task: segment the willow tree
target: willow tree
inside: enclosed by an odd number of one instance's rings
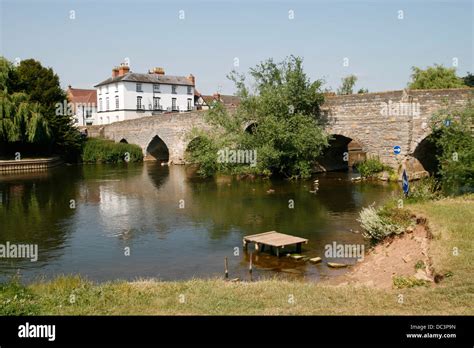
[[[61,88],[59,78],[51,68],[43,67],[41,63],[33,59],[23,60],[15,66],[4,58],[0,56],[0,89],[2,93],[2,118],[0,122],[0,141],[12,148],[11,143],[15,142],[16,146],[23,144],[35,144],[35,146],[29,146],[24,149],[34,149],[36,153],[52,154],[58,154],[69,161],[75,161],[80,153],[82,142],[78,129],[74,126],[72,118],[67,113],[57,112],[58,105],[62,105],[66,100],[65,92]],[[38,144],[45,145],[39,147]]]
[[[41,115],[39,104],[29,102],[28,96],[23,93],[8,94],[8,90],[0,91],[0,142],[7,146],[13,144],[46,144],[50,141],[51,133],[48,121]]]

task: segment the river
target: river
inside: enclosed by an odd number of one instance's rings
[[[328,268],[324,256],[325,245],[335,243],[365,244],[356,219],[361,208],[374,202],[378,204],[400,189],[397,184],[367,182],[353,183],[350,179],[352,173],[327,173],[318,175],[320,189],[316,194],[310,193],[312,181],[291,182],[279,179],[236,180],[229,177],[206,179],[199,178],[190,167],[181,166],[163,167],[155,163],[137,164],[65,166],[52,169],[46,172],[0,176],[0,244],[38,244],[38,260],[33,263],[30,259],[0,258],[0,280],[5,280],[18,273],[25,282],[43,279],[49,279],[61,274],[79,274],[91,280],[102,281],[119,279],[132,280],[147,278],[166,280],[219,277],[224,276],[224,258],[228,257],[229,277],[247,279],[250,253],[253,261],[253,279],[269,277],[308,279],[316,281],[341,274],[347,270]],[[285,256],[278,258],[267,253],[256,253],[254,249],[242,250],[242,236],[273,230],[309,239],[309,243],[303,246],[303,254],[311,257],[320,256],[325,260],[319,264],[297,261]]]

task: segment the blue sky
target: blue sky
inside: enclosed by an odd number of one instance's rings
[[[458,62],[458,75],[463,76],[469,71],[474,72],[473,57],[474,17],[472,0],[434,1],[209,1],[159,1],[139,0],[119,1],[1,0],[1,54],[11,60],[34,58],[51,67],[57,72],[64,87],[70,84],[78,88],[89,88],[110,76],[112,67],[129,57],[132,72],[145,72],[153,66],[162,66],[167,74],[180,75],[195,74],[198,89],[207,95],[216,91],[229,94],[234,92],[233,84],[225,78],[234,67],[234,57],[240,59],[237,71],[244,72],[264,59],[271,57],[278,61],[291,54],[303,57],[305,69],[311,79],[325,78],[327,88],[337,89],[342,77],[355,73],[359,79],[355,88],[365,87],[372,91],[404,89],[409,79],[412,66],[424,67],[436,63],[452,66],[454,57]],[[349,67],[342,66],[344,57],[349,58]],[[289,19],[289,10],[294,11],[294,19]],[[70,11],[75,11],[75,19],[70,19]],[[404,18],[398,19],[400,9]],[[184,10],[184,19],[178,18]]]

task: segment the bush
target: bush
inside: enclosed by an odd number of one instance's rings
[[[399,234],[405,231],[405,227],[393,221],[394,219],[392,215],[381,209],[377,209],[372,206],[366,207],[368,208],[363,208],[360,214],[358,221],[360,222],[363,229],[363,233],[362,233],[364,237],[373,241],[379,241],[393,234]],[[397,210],[392,210],[395,212]]]
[[[428,178],[424,178],[415,183],[411,186],[410,191],[408,197],[408,201],[413,203],[418,202],[438,199],[442,197],[442,194],[440,190],[440,184],[435,177],[429,177]]]
[[[109,140],[93,138],[88,138],[84,145],[82,152],[82,161],[85,163],[117,163],[126,162],[126,156],[129,155],[129,159],[128,162],[139,162],[143,160],[143,154],[141,148],[138,146],[133,144],[119,143]]]
[[[362,177],[370,177],[385,170],[392,171],[391,167],[386,166],[377,158],[370,158],[356,164],[356,169],[358,170]]]
[[[212,105],[209,111],[205,113],[207,122],[214,127],[213,131],[190,135],[193,137],[199,136],[203,139],[201,145],[190,148],[189,161],[200,165],[200,175],[209,176],[219,173],[234,174],[234,173],[264,175],[272,174],[293,179],[310,177],[313,164],[328,145],[328,137],[322,125],[325,121],[320,111],[320,106],[324,101],[322,90],[323,80],[310,81],[304,71],[301,58],[290,56],[284,62],[276,63],[271,59],[265,61],[250,70],[253,86],[246,83],[244,75],[233,72],[228,76],[236,85],[241,104],[232,112],[218,102]],[[252,167],[246,163],[216,163],[217,156],[216,152],[227,147],[231,149],[249,150],[258,155],[258,159]],[[253,124],[251,134],[243,129],[244,124]]]
[[[441,185],[444,193],[451,195],[455,195],[474,192],[474,139],[473,135],[474,123],[474,103],[471,100],[465,108],[450,108],[440,111],[433,115],[431,120],[432,134],[432,138],[436,144],[441,150],[441,154],[437,156],[440,166],[438,174],[441,176]]]

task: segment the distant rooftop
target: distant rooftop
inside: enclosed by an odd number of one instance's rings
[[[94,86],[94,87],[98,87],[104,85],[121,81],[139,82],[144,83],[166,84],[177,85],[194,86],[194,84],[188,77],[180,76],[176,76],[156,74],[152,74],[148,73],[147,74],[137,73],[133,73],[131,72],[121,76],[111,77],[105,80]]]
[[[92,89],[81,89],[73,88],[69,86],[67,91],[69,100],[71,103],[80,104],[92,104],[96,105],[97,103],[97,94],[96,90]]]

